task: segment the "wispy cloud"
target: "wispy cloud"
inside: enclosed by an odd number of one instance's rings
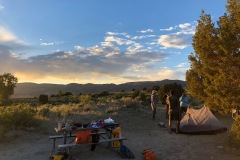
[[[152,29],[145,29],[147,30],[142,30],[138,32],[145,33],[154,32],[154,30]]]
[[[186,67],[187,63],[181,63],[176,66],[178,68]]]
[[[61,41],[45,42],[43,39],[40,39],[40,45],[43,46],[50,46],[62,44],[64,43]]]
[[[22,48],[21,49],[28,47],[29,47],[24,41],[18,38],[15,34],[5,27],[1,26],[0,27],[0,43],[3,45],[8,46],[8,47],[13,49],[14,50]]]
[[[4,6],[0,4],[0,11],[4,9]]]
[[[1,26],[0,27],[0,41],[5,42],[18,42],[19,41],[16,36],[7,29],[5,27]]]
[[[148,38],[156,37],[156,35],[142,35],[138,36],[135,36],[131,39],[136,40]]]
[[[170,31],[174,30],[175,27],[171,27],[164,29],[160,29],[160,31]]]

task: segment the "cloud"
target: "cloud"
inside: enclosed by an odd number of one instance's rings
[[[175,27],[170,27],[166,29],[160,29],[160,31],[170,31],[175,29]]]
[[[138,81],[170,79],[184,79],[185,77],[184,68],[180,68],[176,71],[164,68],[159,68],[159,63],[161,63],[167,59],[167,55],[160,52],[159,48],[162,47],[169,48],[167,47],[183,48],[189,45],[190,37],[187,33],[189,26],[183,25],[181,31],[167,35],[163,35],[159,37],[158,41],[153,39],[157,35],[148,34],[132,36],[124,32],[106,32],[106,36],[101,44],[88,47],[84,47],[80,45],[76,45],[73,50],[65,51],[60,50],[47,54],[37,55],[25,58],[22,57],[11,49],[10,42],[17,42],[18,38],[13,34],[9,33],[10,40],[1,46],[0,47],[0,62],[1,64],[0,73],[9,72],[17,76],[20,82],[30,81],[40,83],[73,83],[71,82],[80,83],[123,83],[131,81]],[[61,44],[64,42],[58,41],[47,41],[40,39],[40,45],[47,46]]]
[[[4,9],[4,6],[0,4],[0,11]]]
[[[188,28],[192,25],[189,23],[185,23],[183,24],[179,24],[179,28],[183,29]]]
[[[158,43],[159,44],[166,48],[172,48],[183,49],[189,46],[191,46],[192,42],[192,37],[195,33],[196,22],[194,21],[193,23],[189,23],[179,24],[179,25],[174,27],[170,27],[169,30],[174,28],[176,29],[180,29],[177,32],[164,35],[159,36]]]
[[[143,35],[139,36],[135,36],[131,39],[133,40],[136,40],[148,38],[156,37],[156,35]]]
[[[105,38],[105,42],[114,42],[118,45],[130,45],[136,43],[133,41],[125,39],[112,36],[108,36],[106,37]]]
[[[179,64],[175,67],[181,68],[186,66],[188,64],[186,63],[181,63]]]
[[[183,49],[191,45],[191,36],[189,36],[184,34],[180,35],[172,34],[170,35],[163,35],[159,37],[158,42],[161,45],[167,48],[174,48]]]
[[[30,46],[26,44],[23,40],[20,39],[16,36],[8,29],[6,27],[0,26],[0,43],[1,45],[6,47],[7,48],[14,50],[20,50],[18,49],[24,50],[22,49],[27,49],[31,48]]]
[[[161,67],[163,68],[142,68],[143,73],[138,73],[137,75],[133,74],[131,74],[123,76],[123,78],[125,78],[129,81],[157,81],[167,79],[180,80],[178,79],[185,80],[186,73],[186,69],[182,70],[172,70],[166,67]],[[155,74],[150,74],[146,72],[151,72]],[[140,67],[139,69],[141,69]]]
[[[64,43],[61,41],[45,42],[44,41],[43,39],[40,39],[40,45],[43,46],[50,46],[62,44]]]
[[[101,45],[104,47],[114,48],[114,49],[119,51],[120,50],[119,47],[124,46],[122,45],[126,46],[126,51],[129,53],[133,53],[142,51],[143,46],[139,43],[138,43],[133,40],[124,38],[121,38],[113,36],[107,36],[107,38],[106,36],[103,43],[102,41]]]
[[[102,83],[110,82],[114,82],[118,83],[128,81],[123,76],[129,74],[136,75],[144,73],[144,69],[149,70],[150,66],[163,60],[167,56],[159,52],[143,51],[137,51],[133,53],[128,51],[123,52],[115,48],[94,46],[86,48],[79,46],[75,46],[75,50],[66,52],[60,51],[45,55],[39,55],[26,58],[28,59],[23,59],[19,56],[15,56],[6,46],[0,46],[0,60],[1,66],[5,66],[0,68],[0,73],[8,72],[12,73],[18,77],[20,81],[26,81],[43,82],[44,79],[53,80],[60,79],[68,83],[75,81],[79,81],[89,83],[91,78],[92,82],[98,83],[102,81]],[[152,73],[146,71],[146,74]]]
[[[154,30],[150,29],[146,29],[148,30],[142,30],[138,32],[145,33],[154,32]]]
[[[18,42],[19,41],[16,36],[7,29],[1,26],[0,27],[0,41],[3,42]]]

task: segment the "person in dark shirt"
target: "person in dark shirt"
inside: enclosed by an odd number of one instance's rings
[[[170,92],[170,96],[167,99],[167,103],[169,106],[169,133],[173,132],[171,131],[172,127],[172,121],[176,121],[176,133],[179,133],[179,99],[175,96],[174,95],[174,91],[171,90]]]

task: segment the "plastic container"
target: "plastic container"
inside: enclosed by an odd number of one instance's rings
[[[64,156],[65,155],[61,155],[57,154],[53,156],[54,160],[63,160]]]
[[[113,131],[111,137],[112,138],[121,138],[121,127],[116,127]],[[118,148],[119,146],[120,148],[121,143],[120,145],[120,141],[115,141],[113,142],[112,143],[112,147]]]
[[[63,125],[64,124],[60,121],[59,123],[58,121],[58,130],[60,131],[62,129]]]

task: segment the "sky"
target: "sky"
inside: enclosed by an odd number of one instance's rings
[[[88,83],[101,84],[111,83],[118,84],[130,82],[145,81],[160,81],[165,79],[178,80],[185,80],[186,71],[190,68],[190,64],[188,60],[188,55],[194,52],[192,45],[192,37],[203,9],[206,14],[210,14],[214,23],[226,12],[227,0],[126,0],[73,0],[69,1],[65,0],[0,0],[0,74],[10,73],[17,77],[19,83],[25,82],[44,83],[62,84],[77,83],[84,84]]]

